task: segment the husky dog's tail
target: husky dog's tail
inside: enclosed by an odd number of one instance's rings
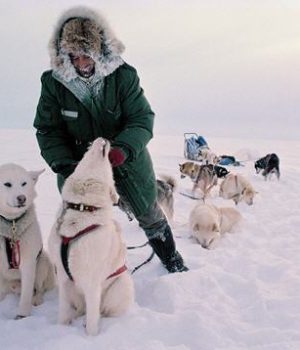
[[[169,185],[173,193],[177,190],[177,182],[175,178],[169,175],[161,174],[159,175],[159,179],[160,179],[165,182]]]

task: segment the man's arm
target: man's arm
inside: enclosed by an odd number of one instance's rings
[[[69,145],[69,137],[65,128],[61,115],[60,107],[54,92],[54,82],[51,76],[51,72],[49,71],[43,74],[41,78],[42,86],[41,95],[38,104],[35,118],[33,126],[37,129],[36,135],[42,156],[54,172],[63,174],[66,178],[74,169],[74,160],[71,148]]]
[[[120,70],[120,92],[122,116],[126,121],[125,127],[115,139],[112,146],[119,146],[126,150],[129,150],[128,155],[129,160],[134,160],[145,147],[152,137],[154,114],[147,100],[144,95],[143,89],[140,87],[138,75],[135,69],[125,64],[126,66]]]

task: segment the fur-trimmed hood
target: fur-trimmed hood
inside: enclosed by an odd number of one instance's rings
[[[125,49],[124,45],[115,36],[111,30],[106,20],[98,13],[86,7],[81,6],[72,8],[64,12],[58,20],[49,43],[49,47],[51,66],[55,75],[66,82],[76,79],[78,76],[70,60],[69,55],[71,51],[76,51],[88,53],[95,60],[95,76],[102,78],[110,74],[124,63],[120,55]],[[75,22],[74,19],[78,19],[78,23]],[[69,23],[73,21],[74,25]]]

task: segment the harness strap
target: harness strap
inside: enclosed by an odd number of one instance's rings
[[[100,226],[99,224],[93,224],[78,232],[75,236],[71,237],[68,237],[62,236],[61,253],[61,255],[62,263],[66,273],[72,282],[74,280],[70,271],[68,262],[68,258],[69,244],[83,236],[83,235],[92,231],[96,228]],[[119,268],[113,273],[107,277],[107,279],[115,277],[122,273],[126,271],[127,269],[126,265],[125,264]]]
[[[107,277],[107,279],[118,276],[120,274],[126,271],[127,269],[126,265],[124,264],[123,266],[119,268],[113,273]]]
[[[9,238],[5,237],[6,250],[7,258],[10,270],[11,269],[18,269],[20,265],[20,241],[18,240],[14,242],[14,241]]]
[[[69,244],[69,242],[77,239],[81,236],[91,231],[100,226],[99,224],[93,224],[80,231],[75,235],[71,237],[62,236],[63,244]]]
[[[9,266],[10,269],[18,269],[20,265],[21,260],[20,247],[20,239],[15,242],[9,238],[5,236],[5,241],[6,249],[7,259]],[[36,258],[37,259],[39,258],[42,252],[43,248],[42,246]]]
[[[99,224],[93,224],[78,232],[75,236],[69,237],[62,236],[61,253],[61,257],[63,266],[69,278],[73,281],[73,278],[69,269],[68,260],[69,243],[79,238],[83,235],[94,230],[96,228],[100,226]]]

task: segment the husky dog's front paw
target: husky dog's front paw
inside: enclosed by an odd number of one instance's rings
[[[41,305],[43,302],[43,295],[39,293],[37,294],[35,294],[32,299],[32,305],[37,306]]]
[[[24,318],[28,316],[21,315],[17,314],[19,315],[16,315],[14,319],[17,320],[23,319]]]
[[[18,318],[23,318],[29,316],[30,316],[32,308],[32,306],[30,302],[29,305],[24,306],[20,306],[18,309],[18,310],[17,316],[21,316]]]
[[[70,325],[72,322],[72,316],[68,315],[59,315],[58,319],[58,323],[62,324],[63,325]]]
[[[98,335],[99,332],[98,325],[85,325],[85,328],[87,335],[94,336]]]

